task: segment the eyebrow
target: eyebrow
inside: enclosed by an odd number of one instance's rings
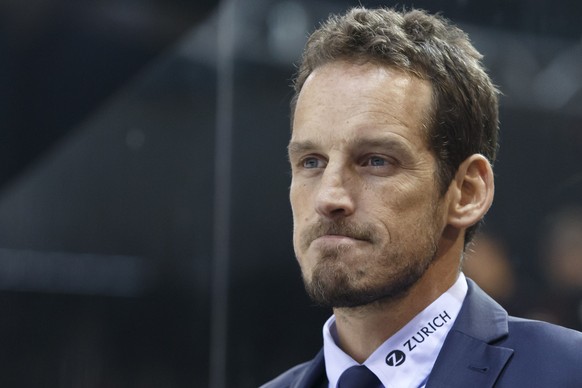
[[[287,148],[288,150],[288,154],[290,155],[297,154],[301,154],[306,152],[310,152],[318,148],[318,146],[312,141],[305,141],[299,142],[293,141],[291,142],[290,142]]]

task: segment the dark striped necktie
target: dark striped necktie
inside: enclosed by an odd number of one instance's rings
[[[353,366],[344,371],[340,377],[338,383],[338,388],[384,388],[383,384],[380,381],[376,375],[365,366],[361,365],[362,366]]]

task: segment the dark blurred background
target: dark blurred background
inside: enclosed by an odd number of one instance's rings
[[[330,13],[358,4],[412,6],[442,13],[469,32],[493,78],[503,91],[501,152],[496,167],[496,200],[481,236],[468,255],[466,271],[512,312],[582,329],[582,4],[576,0],[463,0],[383,1],[233,0],[227,1],[147,0],[0,0],[0,387],[256,387],[293,364],[311,358],[321,346],[321,326],[330,312],[314,307],[305,296],[291,245],[291,218],[287,195],[289,180],[286,152],[291,75],[308,32]]]

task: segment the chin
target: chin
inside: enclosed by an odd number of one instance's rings
[[[411,288],[420,278],[422,274],[413,277],[407,276],[401,277],[384,282],[378,285],[359,285],[353,284],[345,273],[338,273],[336,272],[323,275],[319,273],[312,274],[311,279],[306,281],[304,280],[306,290],[311,299],[317,304],[324,307],[333,308],[350,308],[363,306],[382,301],[398,299],[406,295]]]
[[[348,266],[337,261],[320,261],[313,267],[309,277],[304,276],[304,283],[307,293],[314,302],[321,306],[335,308],[347,308],[363,306],[382,301],[399,299],[406,295],[410,290],[424,275],[430,265],[431,260],[418,261],[404,267],[395,269],[393,273],[380,274],[376,273],[373,277],[364,270],[354,271],[352,266]]]

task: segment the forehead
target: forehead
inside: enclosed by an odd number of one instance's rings
[[[327,133],[338,135],[339,131],[345,136],[356,136],[366,129],[378,129],[389,130],[397,135],[416,136],[424,138],[425,129],[432,106],[432,89],[429,82],[396,69],[371,63],[357,64],[341,61],[327,64],[314,70],[305,82],[297,100],[294,115],[292,139],[307,136],[323,136]]]

